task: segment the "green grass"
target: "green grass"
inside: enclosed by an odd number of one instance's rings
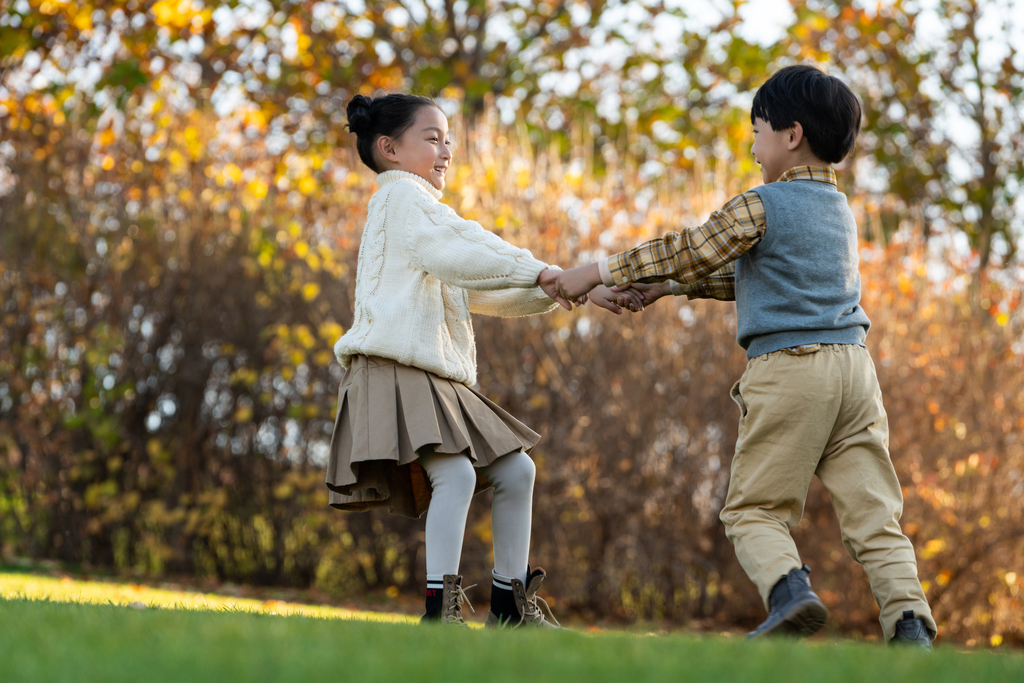
[[[571,683],[578,681],[751,681],[819,682],[902,681],[954,682],[1024,681],[1024,657],[1017,653],[963,652],[941,647],[932,655],[912,650],[896,650],[865,643],[834,643],[827,640],[747,642],[740,638],[676,634],[643,636],[610,632],[595,634],[485,631],[415,625],[398,616],[393,623],[361,620],[362,613],[281,616],[237,606],[179,609],[136,609],[116,604],[66,603],[13,596],[8,590],[12,574],[0,575],[0,681],[200,682],[336,680],[349,681],[517,681]]]

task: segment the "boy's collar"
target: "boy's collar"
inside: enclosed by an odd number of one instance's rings
[[[377,175],[377,180],[378,186],[382,188],[388,184],[403,179],[409,179],[414,181],[430,193],[434,197],[439,200],[443,197],[443,193],[435,188],[431,183],[424,178],[414,173],[398,170],[388,170]]]
[[[824,182],[837,186],[837,178],[833,168],[826,166],[815,166],[805,165],[791,168],[782,174],[776,182],[794,181],[798,180]]]

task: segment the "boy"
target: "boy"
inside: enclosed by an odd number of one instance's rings
[[[831,494],[848,553],[865,568],[881,612],[880,620],[887,642],[909,642],[929,650],[937,629],[918,578],[914,549],[897,524],[902,511],[901,489],[889,457],[887,420],[871,357],[864,342],[870,323],[860,305],[857,227],[831,167],[849,154],[860,128],[861,106],[848,86],[810,65],[781,68],[756,93],[750,113],[756,139],[751,150],[761,167],[764,184],[734,198],[699,227],[660,238],[595,263],[558,274],[558,293],[572,301],[599,284],[639,289],[647,305],[668,294],[737,301],[738,343],[747,351],[748,367],[730,393],[742,413],[727,499],[720,516],[744,570],[758,587],[770,615],[750,636],[757,637],[774,631],[810,635],[824,626],[828,612],[812,589],[789,531],[800,521],[811,476],[816,474]]]

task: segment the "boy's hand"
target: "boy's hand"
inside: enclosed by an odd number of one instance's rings
[[[588,265],[562,271],[557,274],[556,281],[557,291],[560,296],[567,300],[575,300],[588,293],[596,287],[603,284],[597,263],[593,263]]]
[[[597,305],[617,315],[621,315],[623,306],[634,312],[643,311],[643,304],[641,295],[634,290],[615,291],[603,285],[599,285],[590,292],[589,296],[591,301]]]
[[[665,296],[671,295],[671,291],[669,281],[659,283],[649,284],[632,283],[623,287],[618,286],[611,288],[612,292],[626,293],[627,292],[634,292],[640,295],[643,305],[650,305],[659,299]]]
[[[539,275],[536,284],[552,299],[567,310],[572,310],[572,305],[567,298],[560,295],[557,288],[557,280],[559,273],[564,272],[548,268],[542,271]],[[572,297],[578,299],[581,297]]]

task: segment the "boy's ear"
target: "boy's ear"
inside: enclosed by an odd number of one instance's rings
[[[799,147],[802,140],[804,139],[802,126],[799,122],[795,122],[793,126],[787,130],[788,139],[787,142],[787,149],[791,151],[795,150]]]
[[[392,138],[385,136],[380,136],[377,140],[376,146],[378,151],[385,160],[392,161],[396,161],[396,154]]]

